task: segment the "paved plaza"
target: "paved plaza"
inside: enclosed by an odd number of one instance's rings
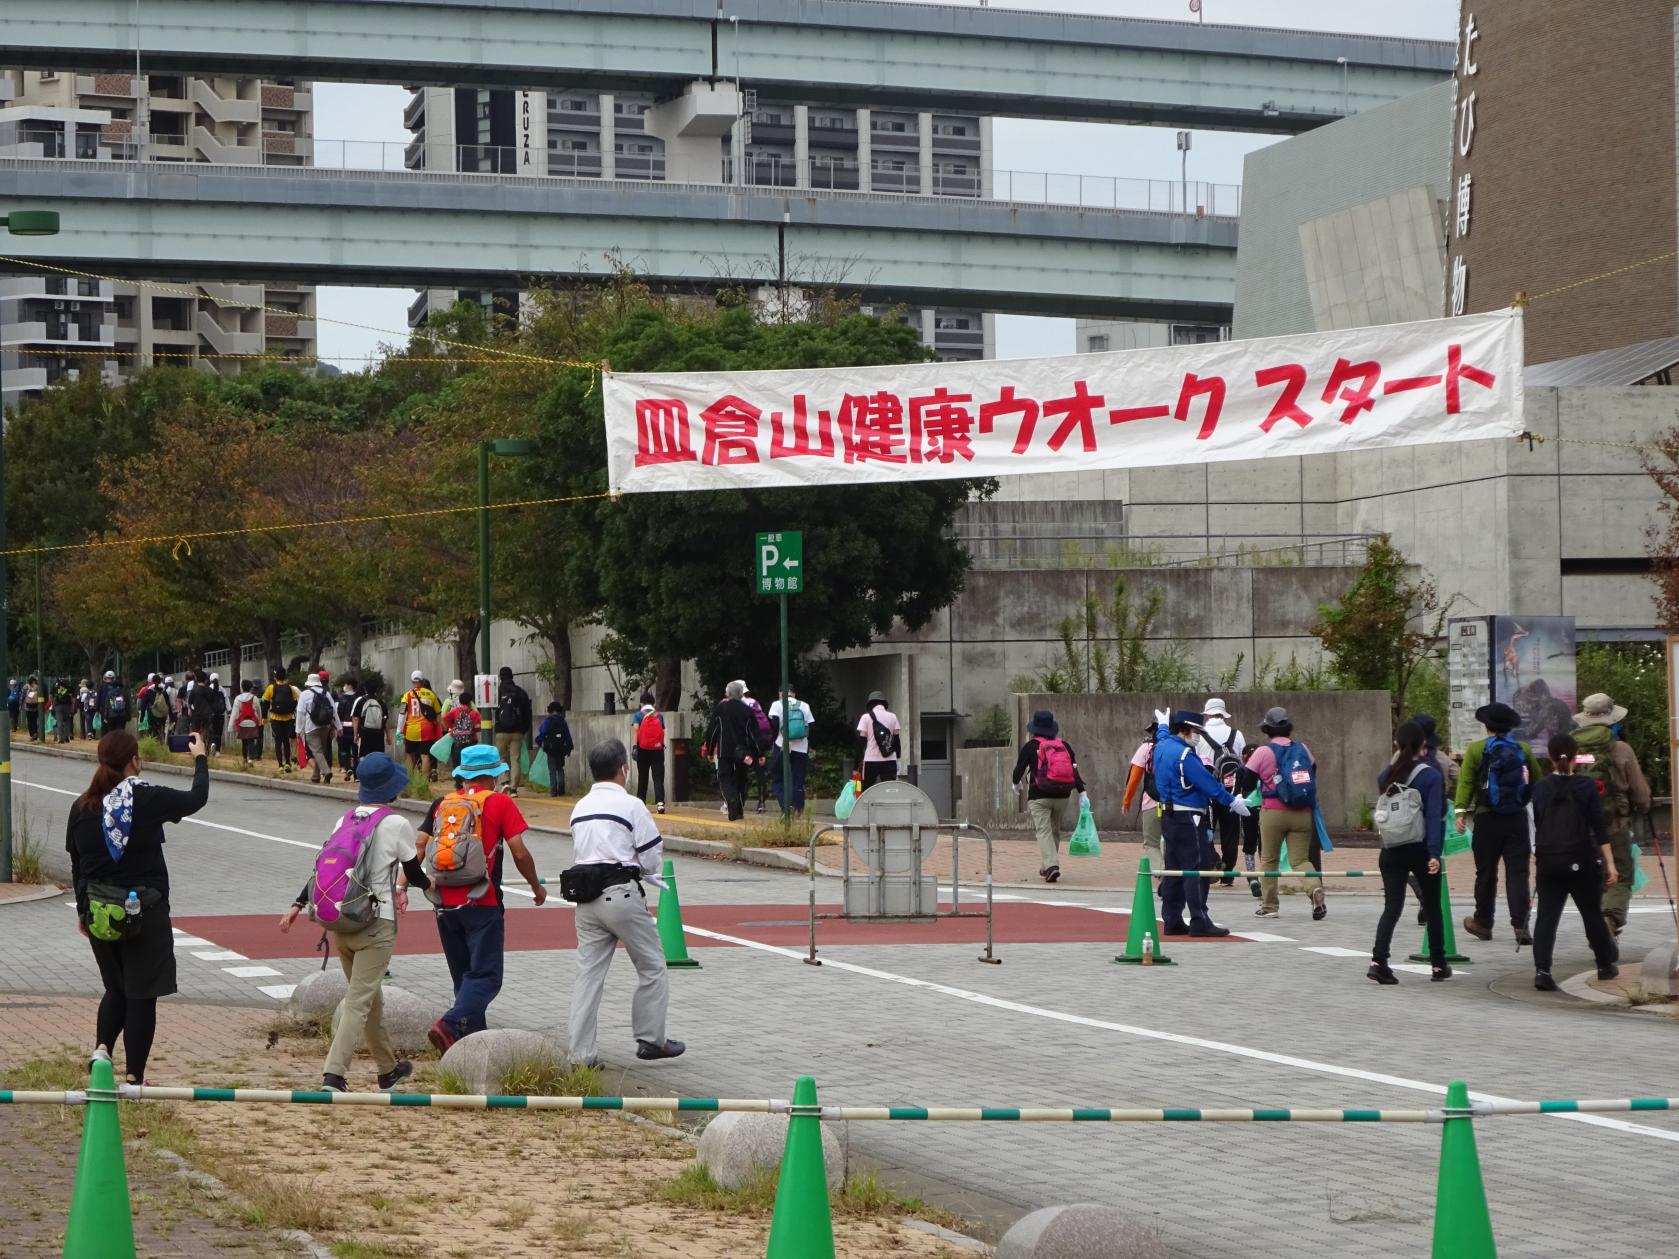
[[[1674,1020],[1533,993],[1530,955],[1516,952],[1505,928],[1490,944],[1459,938],[1474,960],[1446,985],[1406,972],[1399,987],[1378,989],[1362,977],[1379,902],[1370,896],[1332,897],[1329,918],[1312,923],[1304,897],[1285,897],[1282,916],[1251,932],[1253,902],[1242,887],[1213,894],[1214,913],[1244,938],[1172,944],[1176,966],[1141,969],[1111,963],[1124,937],[1130,895],[1049,889],[999,898],[997,967],[981,965],[967,923],[862,933],[823,923],[820,968],[803,965],[804,876],[682,857],[676,864],[698,971],[673,972],[671,1031],[691,1046],[686,1058],[652,1067],[635,1063],[628,1023],[629,963],[613,971],[601,1019],[610,1091],[785,1098],[797,1074],[814,1074],[825,1101],[846,1104],[1417,1107],[1436,1104],[1454,1076],[1487,1098],[1600,1097],[1677,1094]],[[992,1235],[1034,1207],[1092,1199],[1152,1222],[1182,1259],[1419,1255],[1428,1249],[1440,1129],[1397,1125],[969,1125],[851,1124],[848,1152]],[[274,1008],[318,962],[311,933],[282,937],[271,923],[295,895],[341,806],[325,799],[216,780],[207,809],[170,832],[182,1001]],[[1679,1152],[1679,1118],[1645,1116],[1488,1120],[1476,1128],[1501,1255],[1643,1257],[1672,1248],[1671,1169]],[[507,981],[491,1024],[563,1030],[573,975],[569,907],[556,897],[539,910],[513,887]],[[99,980],[65,897],[0,907],[9,993],[95,994]],[[16,788],[37,838],[58,850],[68,801],[86,785],[87,765],[23,751],[16,760]],[[405,919],[395,982],[441,1002],[449,986],[428,913]],[[1664,901],[1639,900],[1622,948],[1634,960],[1672,935]],[[1569,914],[1558,939],[1558,978],[1590,966],[1578,920]],[[565,839],[538,834],[530,844],[541,872],[554,878],[570,861]],[[1421,932],[1408,912],[1397,939],[1409,952]],[[836,882],[822,880],[819,898],[837,900]]]

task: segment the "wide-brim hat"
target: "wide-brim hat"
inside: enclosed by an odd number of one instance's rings
[[[1521,715],[1508,704],[1496,701],[1477,708],[1474,719],[1485,728],[1500,732],[1506,732],[1516,729],[1521,723]]]
[[[878,690],[870,692],[867,701],[868,704],[887,703],[887,698],[885,694]]]
[[[409,780],[408,770],[395,762],[386,753],[374,752],[363,757],[357,762],[358,798],[362,804],[383,804],[401,795]]]
[[[1261,723],[1261,729],[1267,731],[1287,726],[1292,729],[1292,721],[1289,713],[1285,707],[1275,706],[1265,711]]]
[[[1175,710],[1171,715],[1168,725],[1172,728],[1187,726],[1199,730],[1204,730],[1203,714],[1190,710]]]
[[[453,775],[459,778],[498,777],[510,769],[494,746],[486,744],[472,744],[462,752],[459,764]]]
[[[1610,696],[1604,693],[1595,693],[1585,698],[1582,704],[1582,711],[1574,714],[1573,719],[1577,726],[1614,725],[1624,720],[1629,711],[1625,706],[1616,705]]]
[[[1059,729],[1053,714],[1051,710],[1037,710],[1033,714],[1028,726],[1028,732],[1031,736],[1054,739],[1058,737]]]
[[[1206,717],[1219,717],[1228,721],[1230,716],[1224,700],[1217,698],[1209,698],[1205,704],[1202,715]]]

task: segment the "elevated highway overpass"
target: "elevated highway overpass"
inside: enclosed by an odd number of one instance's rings
[[[252,74],[262,77],[531,88],[592,86],[678,96],[694,82],[738,79],[765,100],[820,101],[864,106],[1292,134],[1382,104],[1450,77],[1454,50],[1450,42],[875,0],[213,0],[7,0],[0,8],[0,42],[6,64],[38,69],[131,70],[138,54],[145,70]]]
[[[1233,301],[1237,219],[897,194],[422,172],[0,158],[0,201],[10,210],[55,209],[64,223],[59,237],[13,237],[3,248],[12,255],[134,278],[290,280],[302,283],[474,288],[596,276],[620,264],[660,284],[709,288],[725,283],[826,288],[870,302],[966,306],[1011,313],[1228,322]]]

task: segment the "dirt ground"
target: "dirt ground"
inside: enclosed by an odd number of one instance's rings
[[[127,1135],[171,1147],[230,1187],[236,1198],[217,1202],[182,1182],[149,1153],[130,1153],[129,1166],[140,1255],[153,1259],[285,1254],[273,1229],[304,1228],[342,1259],[548,1259],[555,1255],[744,1259],[764,1253],[769,1222],[768,1211],[723,1212],[664,1201],[659,1191],[693,1163],[693,1146],[679,1135],[608,1113],[465,1112],[211,1103],[168,1105],[145,1103],[124,1106]],[[148,1075],[155,1081],[225,1087],[309,1087],[319,1079],[322,1042],[288,1035],[267,1049],[272,1017],[257,1011],[169,1003]],[[0,1203],[15,1222],[2,1251],[26,1259],[59,1255],[79,1136],[81,1114],[46,1108],[0,1107],[0,1139],[7,1143],[9,1168]],[[91,1020],[93,1003],[82,998],[7,1000],[9,1017],[0,1033],[0,1062],[10,1087],[65,1087],[18,1080],[18,1070],[29,1060],[52,1060],[60,1072],[74,1071],[78,1040],[62,1033]],[[957,1256],[964,1253],[888,1216],[834,1220],[839,1256]],[[436,1081],[436,1062],[421,1062],[409,1090],[429,1092]]]

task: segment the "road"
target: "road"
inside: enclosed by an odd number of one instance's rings
[[[1362,977],[1378,905],[1373,897],[1331,898],[1329,918],[1311,923],[1302,897],[1288,898],[1259,939],[1179,944],[1174,967],[1113,966],[1129,897],[1043,893],[1006,902],[1024,942],[999,944],[1002,967],[981,966],[974,946],[919,927],[852,944],[824,926],[823,967],[806,967],[783,933],[803,916],[804,878],[745,866],[678,859],[684,906],[702,970],[674,973],[671,1032],[691,1045],[685,1059],[655,1067],[634,1065],[628,1023],[629,965],[614,971],[602,1016],[602,1049],[626,1071],[624,1091],[754,1097],[787,1096],[797,1074],[814,1074],[825,1101],[861,1104],[1415,1107],[1435,1104],[1454,1076],[1487,1097],[1679,1096],[1679,1044],[1671,1018],[1597,1009],[1531,992],[1531,960],[1504,937],[1469,948],[1475,963],[1445,985],[1408,973],[1397,988],[1377,988]],[[1153,1223],[1182,1259],[1414,1256],[1426,1252],[1433,1211],[1440,1129],[1394,1125],[989,1125],[851,1124],[849,1151],[993,1231],[1028,1209],[1059,1202],[1106,1201]],[[1679,1152],[1679,1117],[1487,1120],[1476,1128],[1501,1254],[1628,1259],[1672,1247],[1671,1169]],[[169,845],[176,914],[200,943],[180,949],[182,998],[272,1004],[314,965],[293,942],[268,945],[249,924],[278,913],[294,896],[340,807],[329,801],[217,780],[204,813],[173,830]],[[515,896],[510,932],[530,945],[511,953],[493,1024],[563,1030],[573,972],[562,901],[538,908]],[[0,923],[12,991],[95,992],[97,974],[62,899],[5,908]],[[60,847],[67,803],[86,783],[87,767],[20,750],[16,788],[37,834]],[[449,991],[442,958],[428,948],[396,959],[395,982],[441,1002]],[[1647,901],[1621,942],[1634,960],[1671,933]],[[1590,965],[1577,919],[1566,917],[1558,949],[1559,978]],[[1214,895],[1214,912],[1240,931],[1254,906],[1242,887]],[[540,869],[552,877],[570,861],[567,841],[540,835],[531,843]],[[418,912],[402,924],[407,941],[429,940],[432,925]],[[1408,914],[1398,938],[1409,949],[1419,931]],[[1088,923],[1112,923],[1107,940]]]

